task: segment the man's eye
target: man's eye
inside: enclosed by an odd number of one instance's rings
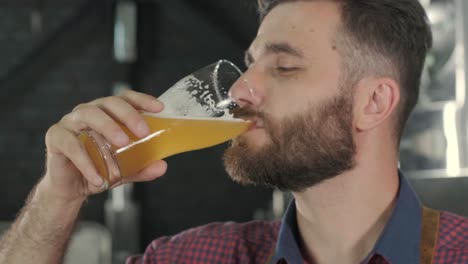
[[[279,66],[275,68],[277,69],[276,70],[281,73],[287,73],[292,72],[298,69],[297,67],[283,67]]]

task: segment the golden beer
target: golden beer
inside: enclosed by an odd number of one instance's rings
[[[150,135],[142,139],[135,137],[127,128],[122,125],[121,126],[130,139],[130,143],[127,147],[120,148],[110,145],[108,147],[120,171],[120,176],[124,177],[135,174],[155,161],[160,160],[175,154],[210,147],[222,143],[239,135],[247,130],[250,126],[250,122],[238,119],[202,118],[192,118],[145,114],[144,117],[151,131]],[[82,133],[80,138],[89,154],[93,160],[100,174],[106,179],[108,183],[113,184],[114,179],[109,179],[108,157],[103,156],[102,152],[91,136],[87,133]]]

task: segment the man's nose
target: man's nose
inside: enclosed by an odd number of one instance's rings
[[[260,105],[262,101],[263,95],[262,90],[259,88],[260,86],[259,78],[254,76],[251,72],[247,71],[234,83],[229,92],[230,97],[241,107],[250,106],[256,107]]]

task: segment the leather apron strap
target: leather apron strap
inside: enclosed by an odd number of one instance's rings
[[[422,229],[420,249],[420,264],[432,264],[433,262],[436,245],[438,237],[439,224],[440,218],[440,212],[436,210],[425,207],[423,207],[422,212]]]

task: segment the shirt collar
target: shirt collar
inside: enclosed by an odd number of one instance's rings
[[[392,214],[381,236],[376,244],[374,252],[381,255],[391,263],[419,263],[420,246],[422,222],[422,206],[417,196],[404,176],[400,175],[400,186],[396,205]]]
[[[289,205],[282,219],[277,242],[275,250],[275,254],[271,260],[271,264],[275,264],[281,259],[285,259],[289,263],[304,263],[297,241],[298,235],[298,231],[296,219],[296,208],[294,200],[292,200]]]
[[[371,254],[379,254],[391,263],[419,263],[419,254],[421,231],[422,209],[420,202],[407,180],[400,173],[399,189],[396,204],[391,216],[375,246]],[[293,199],[289,205],[283,217],[280,228],[274,255],[270,263],[277,263],[280,259],[284,259],[289,263],[304,263],[298,244],[298,230],[296,218],[296,207]]]

